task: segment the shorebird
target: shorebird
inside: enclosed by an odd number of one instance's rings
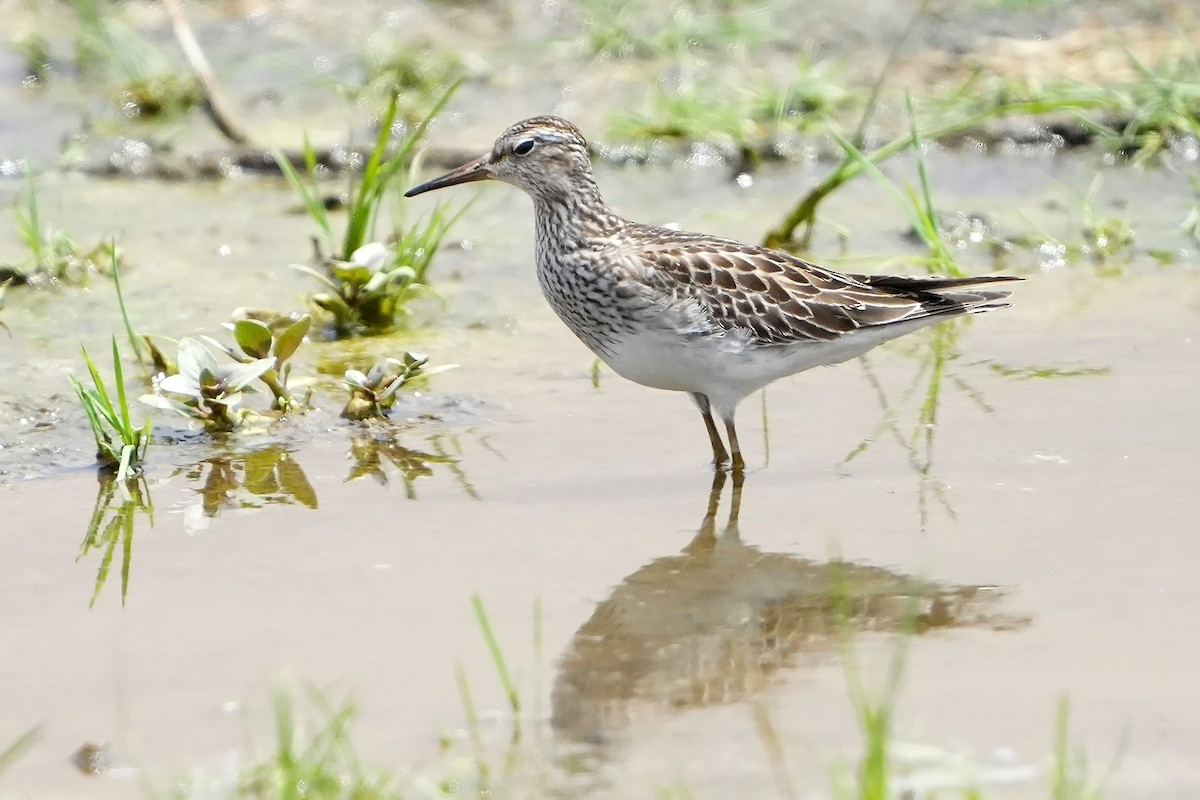
[[[745,467],[735,428],[735,410],[742,399],[780,378],[818,366],[835,364],[858,356],[884,342],[949,318],[1006,307],[1008,292],[979,286],[1017,280],[1006,275],[963,278],[842,274],[786,253],[705,234],[691,233],[629,221],[611,210],[596,185],[585,138],[573,124],[555,116],[539,116],[514,124],[500,135],[490,152],[446,174],[408,190],[405,197],[474,181],[499,180],[524,190],[533,200],[536,224],[536,267],[540,286],[551,307],[580,340],[620,376],[652,388],[688,392],[701,412],[717,467],[741,472]],[[729,446],[727,451],[713,416],[723,421]]]

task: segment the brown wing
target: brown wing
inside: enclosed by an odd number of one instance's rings
[[[828,341],[864,328],[890,325],[932,316],[955,315],[1002,306],[1008,291],[968,291],[964,288],[976,284],[1020,279],[1004,277],[989,277],[968,279],[854,275],[838,273],[787,254],[727,240],[654,228],[640,231],[635,258],[645,270],[645,278],[655,289],[699,301],[722,329],[750,329],[761,343],[782,344],[813,340]]]

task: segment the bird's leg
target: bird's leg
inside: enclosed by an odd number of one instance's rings
[[[724,466],[729,461],[729,455],[721,439],[712,415],[709,400],[706,396],[700,393],[691,393],[692,397],[702,414],[712,447],[714,459],[714,466],[719,468]]]
[[[736,433],[734,420],[731,416],[724,420],[731,451],[732,451],[732,468],[735,475],[741,473],[744,469],[745,463],[741,453]]]

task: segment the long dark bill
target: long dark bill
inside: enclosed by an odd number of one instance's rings
[[[431,180],[412,188],[405,193],[404,197],[412,197],[430,191],[465,183],[485,180],[490,177],[487,168],[489,161],[489,155],[485,155],[458,168],[440,177]]]

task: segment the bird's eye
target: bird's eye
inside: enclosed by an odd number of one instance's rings
[[[534,139],[526,139],[516,144],[513,149],[514,154],[521,156],[527,155],[534,147]]]

